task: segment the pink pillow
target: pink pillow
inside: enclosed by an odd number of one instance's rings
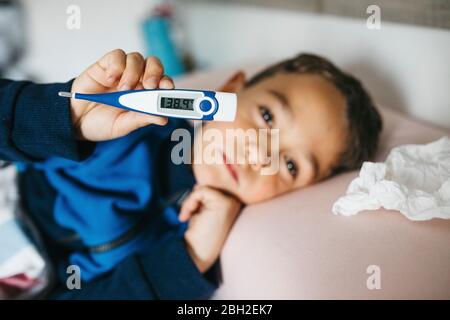
[[[412,222],[397,212],[382,210],[362,213],[352,217],[332,215],[331,208],[336,199],[344,194],[349,183],[358,173],[354,171],[333,178],[313,186],[287,194],[267,202],[245,208],[232,230],[221,256],[223,283],[215,295],[215,299],[450,299],[450,220],[435,220],[423,222]],[[380,149],[376,160],[382,162],[393,146],[410,143],[428,143],[450,133],[448,129],[441,129],[411,119],[397,112],[383,108],[382,113],[384,125]],[[181,79],[179,87],[209,88],[214,89],[232,73],[224,71],[199,74]],[[379,267],[380,289],[368,289],[367,279],[374,276],[372,266]]]

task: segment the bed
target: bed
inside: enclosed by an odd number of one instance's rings
[[[358,175],[356,171],[340,175],[316,185],[284,195],[276,199],[245,208],[233,228],[221,256],[222,283],[215,295],[214,299],[450,299],[450,220],[433,220],[422,222],[412,222],[397,212],[382,210],[361,213],[353,217],[334,216],[330,210],[335,200],[344,193],[350,181]],[[449,134],[450,130],[412,119],[387,107],[380,107],[384,125],[377,161],[382,161],[394,146],[411,143],[427,143]],[[233,73],[229,70],[218,70],[209,72],[201,72],[176,80],[176,87],[206,88],[215,89]],[[370,284],[376,272],[379,282],[377,288],[372,288]],[[251,74],[259,67],[245,68]]]

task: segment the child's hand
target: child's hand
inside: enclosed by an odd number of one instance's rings
[[[118,49],[109,52],[75,79],[72,86],[72,92],[89,93],[103,93],[136,89],[150,89],[159,88],[170,89],[174,88],[173,80],[165,75],[161,62],[156,57],[150,57],[145,60],[140,54],[135,52],[127,54],[123,50]],[[151,124],[163,125],[167,123],[167,118],[129,111],[89,101],[71,99],[71,105],[72,121],[79,138],[92,141],[99,141],[112,139],[123,136],[138,128]]]
[[[195,264],[202,273],[208,270],[213,264],[219,256],[229,231],[241,209],[241,204],[236,198],[226,195],[220,191],[206,186],[196,186],[193,191],[183,203],[179,217],[180,221],[184,221],[189,220],[189,225],[185,235],[188,251]]]

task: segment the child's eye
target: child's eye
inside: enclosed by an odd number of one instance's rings
[[[289,173],[292,177],[294,180],[297,177],[298,171],[296,163],[292,160],[286,157],[285,156],[286,165]]]
[[[259,110],[261,115],[263,119],[267,124],[270,127],[274,126],[273,125],[274,118],[272,114],[268,109],[267,107],[261,106],[260,105]]]

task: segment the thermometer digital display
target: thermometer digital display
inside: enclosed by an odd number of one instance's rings
[[[153,90],[133,90],[117,92],[97,94],[90,94],[63,92],[58,93],[60,96],[91,101],[113,106],[124,109],[161,116],[199,120],[214,121],[234,121],[237,107],[237,99],[236,94],[232,93],[210,91],[202,90],[180,89],[157,89]]]
[[[194,99],[190,99],[176,98],[161,97],[161,108],[173,109],[184,110],[194,110],[193,106],[194,102]]]

